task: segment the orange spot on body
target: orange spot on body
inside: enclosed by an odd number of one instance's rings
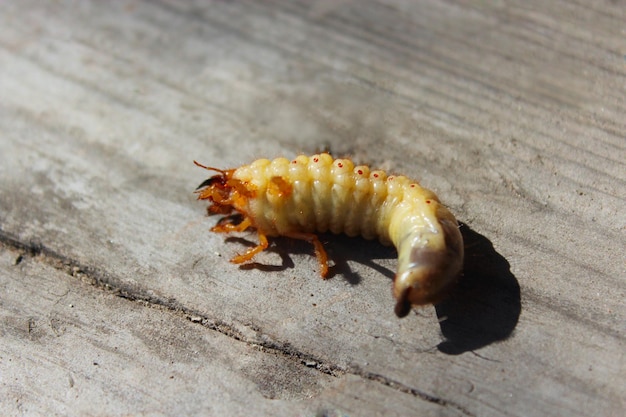
[[[278,176],[273,176],[270,180],[268,184],[268,192],[279,197],[285,198],[292,194],[292,187],[290,183],[282,177]]]

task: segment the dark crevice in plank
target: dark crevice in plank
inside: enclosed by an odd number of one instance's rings
[[[23,262],[25,257],[34,258],[54,268],[95,287],[127,300],[144,304],[144,305],[180,315],[192,322],[241,342],[254,346],[264,352],[285,357],[330,376],[337,377],[347,374],[351,374],[367,380],[379,383],[385,386],[420,399],[443,407],[455,409],[463,415],[476,416],[458,403],[441,398],[381,375],[352,366],[348,368],[325,362],[321,359],[298,350],[290,344],[264,338],[264,340],[250,340],[230,325],[221,320],[208,317],[199,312],[182,305],[174,299],[161,297],[137,285],[130,285],[100,269],[86,265],[59,253],[34,240],[26,242],[0,229],[0,245],[22,252],[15,258],[14,265]],[[261,329],[248,325],[255,332],[262,333]]]
[[[352,368],[350,372],[366,379],[380,383],[386,386],[401,392],[412,395],[426,401],[437,404],[444,407],[451,407],[468,416],[473,416],[476,415],[460,405],[438,397],[433,396],[425,392],[407,386],[399,382],[392,380],[387,377],[374,373],[365,371],[358,368]]]
[[[307,367],[314,367],[321,372],[333,376],[341,376],[347,371],[338,366],[327,364],[315,357],[298,351],[289,344],[270,340],[249,340],[230,325],[218,319],[213,319],[199,312],[182,305],[174,299],[161,297],[136,285],[130,285],[97,268],[85,265],[48,248],[39,242],[34,241],[24,242],[0,229],[0,244],[24,252],[15,259],[15,264],[22,262],[25,256],[33,257],[73,277],[78,278],[97,288],[110,292],[119,297],[181,315],[190,321],[201,325],[206,328],[219,332],[231,338],[260,348],[268,352],[285,356],[296,359]],[[258,332],[262,330],[252,328]]]

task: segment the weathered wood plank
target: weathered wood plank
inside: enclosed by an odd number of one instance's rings
[[[232,372],[237,381],[231,385],[190,365],[180,373],[230,398],[220,410],[201,400],[196,409],[175,409],[188,414],[207,410],[234,414],[257,402],[266,413],[317,412],[325,401],[350,414],[383,412],[403,414],[412,407],[425,413],[480,415],[617,415],[626,408],[625,308],[626,152],[624,39],[621,33],[626,11],[619,3],[585,6],[571,2],[475,4],[448,2],[276,2],[139,2],[42,3],[34,1],[3,3],[0,8],[0,233],[5,246],[25,249],[76,268],[98,284],[90,288],[41,264],[44,287],[64,286],[86,298],[106,298],[106,306],[87,301],[81,315],[92,339],[112,350],[96,321],[106,307],[110,334],[123,331],[126,315],[165,326],[157,339],[180,326],[186,336],[153,349],[168,349],[188,337],[205,340],[215,350],[227,349],[215,364],[215,373]],[[395,266],[394,253],[373,243],[328,237],[330,253],[337,263],[332,281],[319,280],[310,248],[278,240],[272,250],[259,256],[257,269],[239,269],[226,261],[243,245],[206,232],[212,223],[190,192],[207,175],[191,165],[191,159],[229,168],[258,158],[312,152],[329,146],[333,152],[416,177],[435,190],[467,226],[468,256],[464,280],[449,301],[400,321],[393,316],[389,285]],[[320,388],[304,406],[289,395],[305,389],[288,381],[271,391],[285,403],[264,402],[263,391],[240,367],[247,362],[251,346],[260,346],[253,359],[298,375]],[[163,362],[136,362],[136,356],[109,354],[114,370],[127,366],[139,373],[122,379],[112,372],[97,379],[106,388],[121,382],[142,391],[143,404],[152,405],[147,397],[163,398],[163,407],[175,404],[167,386],[135,387],[143,377],[162,374]],[[78,330],[54,351],[28,345],[26,338],[3,333],[3,342],[11,341],[7,355],[52,356],[54,365],[32,362],[46,367],[40,375],[64,375],[61,347],[74,346],[76,357],[87,357]],[[61,413],[72,403],[59,388],[54,404],[23,396],[25,408]],[[15,296],[3,296],[3,314],[30,317],[30,307]],[[148,351],[138,329],[126,337],[129,350]],[[102,292],[103,285],[144,304],[118,300]],[[119,395],[120,412],[141,394]],[[185,323],[175,311],[197,318],[204,326]],[[326,388],[344,387],[333,401]],[[359,405],[350,395],[377,399]],[[15,268],[3,269],[9,283]],[[173,361],[184,360],[183,353],[171,353]]]
[[[0,250],[0,286],[3,296],[0,312],[0,383],[2,387],[1,415],[117,415],[131,412],[155,415],[248,415],[252,405],[256,413],[274,415],[356,413],[368,408],[373,414],[405,415],[417,410],[425,415],[441,415],[444,407],[371,381],[349,375],[332,375],[318,371],[310,364],[276,351],[242,341],[202,326],[201,318],[188,316],[117,297],[114,292],[93,290],[91,279],[71,266],[45,255],[33,258],[18,251]],[[393,411],[384,406],[386,402],[394,402]]]

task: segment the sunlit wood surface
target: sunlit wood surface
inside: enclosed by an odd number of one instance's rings
[[[287,1],[24,1],[0,2],[0,415],[168,415],[403,416],[621,416],[626,410],[626,4],[622,1]],[[227,237],[208,232],[216,221],[192,192],[209,174],[191,161],[229,169],[258,159],[324,151],[416,178],[439,195],[463,223],[467,256],[464,276],[447,301],[397,320],[390,288],[396,265],[394,250],[366,240],[322,236],[334,265],[329,280],[321,281],[313,251],[306,243],[278,239],[249,266],[240,268],[227,260],[257,241],[253,232]]]

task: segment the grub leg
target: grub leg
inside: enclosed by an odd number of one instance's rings
[[[287,237],[301,240],[305,240],[313,244],[315,252],[320,268],[320,274],[324,279],[327,276],[329,267],[328,266],[328,257],[326,252],[322,244],[316,235],[311,233],[290,233],[286,235]]]
[[[234,223],[230,223],[226,222],[222,223],[221,222],[214,226],[211,230],[213,232],[219,233],[242,232],[252,225],[252,223],[250,219],[246,217],[240,222],[236,224]]]
[[[251,260],[255,255],[264,250],[268,248],[268,241],[266,236],[262,233],[258,232],[259,244],[255,247],[251,248],[243,254],[235,257],[230,260],[231,263],[240,264]]]

